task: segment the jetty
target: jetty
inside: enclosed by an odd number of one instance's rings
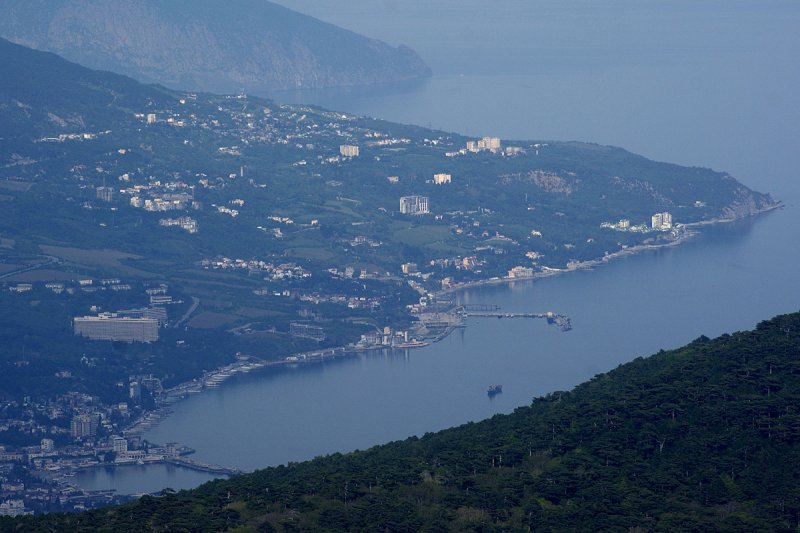
[[[500,319],[507,318],[521,318],[546,319],[549,324],[554,324],[562,331],[568,331],[572,329],[570,318],[565,315],[552,312],[540,313],[512,312],[506,312],[496,311],[500,308],[496,306],[485,306],[495,308],[495,310],[477,310],[473,311],[465,306],[460,309],[461,316],[465,317],[473,317],[496,318]]]
[[[198,471],[227,476],[237,475],[243,473],[241,470],[193,460],[186,457],[176,456],[175,457],[165,458],[164,462]]]

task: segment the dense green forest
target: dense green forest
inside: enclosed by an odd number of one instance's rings
[[[800,464],[800,312],[762,322],[754,330],[723,335],[713,341],[703,336],[682,348],[634,360],[569,391],[551,393],[508,415],[499,415],[485,421],[345,455],[335,455],[209,483],[193,491],[167,492],[161,497],[145,497],[133,504],[76,515],[48,515],[0,522],[2,531],[422,531],[796,531],[800,526],[800,487],[796,465]]]

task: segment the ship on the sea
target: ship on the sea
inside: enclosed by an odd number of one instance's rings
[[[413,340],[396,344],[393,345],[393,348],[401,349],[416,348],[428,346],[429,343],[422,341]]]
[[[496,384],[488,387],[487,392],[488,396],[492,397],[498,394],[502,393],[502,385]]]

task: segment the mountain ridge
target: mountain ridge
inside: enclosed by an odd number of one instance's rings
[[[237,0],[236,7],[243,16],[232,13],[229,5],[215,0],[160,2],[145,0],[102,2],[98,0],[67,0],[49,1],[1,0],[0,35],[19,44],[56,53],[88,67],[121,73],[149,83],[159,83],[172,88],[223,93],[243,91],[262,94],[275,90],[360,85],[407,80],[430,75],[430,70],[416,53],[406,46],[394,47],[293,11],[265,0]]]

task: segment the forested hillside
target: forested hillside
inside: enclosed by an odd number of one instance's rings
[[[800,462],[800,312],[763,322],[753,330],[711,339],[701,337],[683,348],[637,359],[568,392],[555,392],[507,415],[346,455],[336,455],[207,484],[196,490],[144,498],[134,504],[78,515],[53,515],[0,522],[2,531],[102,530],[171,531],[471,531],[782,531],[796,530],[800,516],[800,489],[797,466]]]

